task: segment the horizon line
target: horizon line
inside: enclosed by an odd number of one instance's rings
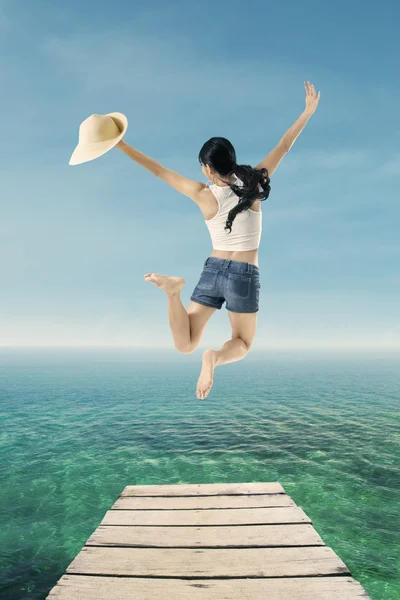
[[[0,345],[0,350],[27,349],[78,349],[129,350],[147,350],[152,351],[157,350],[172,351],[176,352],[173,346],[129,346],[123,345],[119,346],[115,345],[29,345]],[[252,348],[251,352],[270,350],[277,351],[281,350],[285,351],[324,350],[356,350],[371,351],[375,350],[392,351],[400,351],[400,345],[386,346],[377,345],[371,346],[362,345],[358,346],[354,345],[338,346],[313,345],[311,346],[264,346]],[[199,347],[195,350],[204,350],[210,347],[210,346]]]

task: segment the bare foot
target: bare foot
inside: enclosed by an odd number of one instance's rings
[[[155,273],[149,273],[144,276],[145,281],[151,282],[161,289],[166,292],[167,295],[171,295],[180,293],[185,284],[185,279],[181,277],[173,276],[168,276]]]
[[[197,398],[202,399],[207,397],[212,387],[213,383],[213,375],[216,362],[216,351],[209,349],[204,351],[202,359],[202,368],[197,384],[196,394]]]

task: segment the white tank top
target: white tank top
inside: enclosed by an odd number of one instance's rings
[[[257,249],[260,243],[262,227],[262,212],[248,209],[237,215],[233,222],[231,233],[224,229],[229,211],[239,202],[239,197],[233,192],[229,186],[218,186],[214,184],[209,186],[217,200],[218,204],[218,212],[212,219],[204,220],[210,232],[213,248],[215,250],[238,251],[245,251]],[[242,186],[243,182],[236,176],[236,185]]]

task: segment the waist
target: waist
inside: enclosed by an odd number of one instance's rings
[[[204,263],[204,267],[206,266],[220,270],[229,269],[229,271],[240,274],[245,273],[259,272],[259,266],[250,262],[239,261],[231,259],[221,258],[214,256],[209,256]]]
[[[212,249],[211,256],[217,258],[231,260],[239,262],[247,262],[258,266],[258,248],[255,248],[251,250],[246,250],[240,251],[236,250],[224,250]]]

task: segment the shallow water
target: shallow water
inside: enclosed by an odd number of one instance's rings
[[[242,361],[217,368],[212,394],[204,401],[197,400],[194,393],[201,353],[185,356],[171,352],[160,353],[107,350],[4,350],[0,351],[0,391],[2,424],[0,441],[2,526],[0,530],[2,597],[9,599],[43,599],[87,540],[124,487],[136,484],[277,481],[313,521],[313,526],[375,600],[394,600],[400,598],[400,550],[395,538],[399,531],[400,450],[399,445],[400,358],[286,356],[255,352]]]

